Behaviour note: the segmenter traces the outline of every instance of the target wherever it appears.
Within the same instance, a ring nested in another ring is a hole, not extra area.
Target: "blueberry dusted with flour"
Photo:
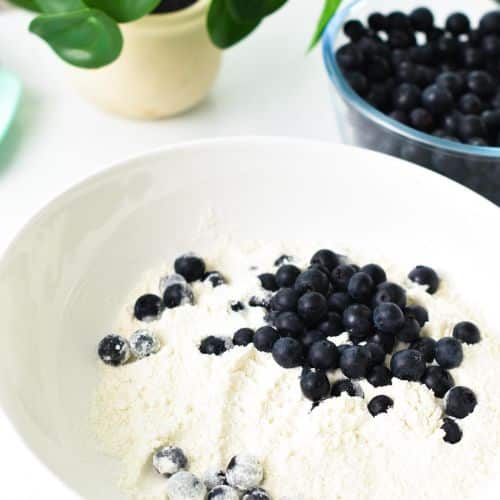
[[[277,363],[284,368],[294,368],[300,366],[303,362],[304,358],[303,345],[297,340],[290,337],[285,337],[277,340],[272,347],[272,356]]]
[[[457,323],[453,329],[453,337],[463,343],[470,344],[474,344],[479,342],[481,338],[480,330],[475,324],[467,321]]]
[[[426,365],[422,355],[419,351],[411,349],[406,349],[393,354],[390,365],[391,370],[394,376],[400,379],[411,381],[416,381],[420,380],[425,371]]]
[[[135,357],[141,359],[149,356],[158,352],[160,348],[160,342],[158,338],[152,331],[141,329],[134,332],[130,338],[130,347],[132,352]]]
[[[323,295],[317,292],[307,292],[298,300],[297,309],[299,316],[308,324],[313,325],[317,324],[326,317],[328,309],[327,301]]]
[[[375,387],[379,387],[389,385],[392,383],[392,373],[388,368],[383,365],[376,365],[371,368],[367,375],[367,380],[371,385]]]
[[[130,349],[129,342],[124,338],[118,335],[112,334],[103,338],[98,345],[98,356],[104,363],[113,366],[118,366],[126,363],[130,356]]]
[[[180,448],[173,446],[165,446],[156,451],[153,456],[153,465],[157,472],[167,477],[169,477],[183,469],[186,469],[188,465],[188,460],[184,453]]]
[[[360,304],[354,304],[347,307],[343,313],[343,320],[346,331],[358,337],[365,337],[369,335],[373,327],[372,314],[371,309],[364,305]]]
[[[445,417],[442,424],[441,428],[444,432],[443,440],[451,444],[457,444],[461,439],[463,434],[460,428],[456,422],[452,418]]]
[[[338,397],[342,395],[340,394],[346,393],[349,397],[361,396],[360,391],[351,380],[347,379],[341,379],[334,382],[332,386],[331,393],[332,397]]]
[[[459,386],[455,386],[446,394],[445,401],[445,411],[449,416],[461,419],[464,418],[474,411],[477,404],[477,399],[473,391],[467,387]]]
[[[231,301],[230,304],[230,309],[234,312],[239,312],[245,309],[245,308],[244,304],[240,301]]]
[[[323,370],[332,370],[337,368],[339,360],[339,353],[335,344],[325,339],[316,342],[311,345],[307,357],[307,361],[312,368]]]
[[[134,314],[135,318],[141,321],[148,322],[154,321],[158,319],[163,309],[162,299],[156,295],[152,294],[145,294],[138,298],[134,306]]]
[[[233,344],[237,346],[247,346],[253,342],[254,332],[251,328],[241,328],[236,331],[233,336]]]
[[[264,474],[261,462],[255,457],[251,455],[235,455],[230,461],[226,470],[226,478],[229,485],[242,491],[250,490],[259,487],[263,480]]]
[[[177,273],[173,273],[168,275],[161,277],[159,284],[159,291],[161,296],[163,296],[167,288],[172,285],[179,284],[186,285],[187,283],[184,277]]]
[[[227,283],[223,275],[218,271],[208,271],[203,277],[203,282],[207,281],[215,288],[222,285]]]
[[[248,491],[243,495],[242,500],[272,500],[270,494],[265,490],[261,488],[256,488]]]
[[[260,351],[267,352],[271,352],[273,348],[275,342],[279,339],[279,335],[278,331],[274,328],[270,326],[265,326],[260,328],[255,332],[253,342],[256,349]]]
[[[420,285],[423,285],[427,287],[427,292],[430,294],[434,294],[437,290],[439,286],[439,278],[436,272],[432,268],[425,266],[419,265],[414,268],[409,274],[408,276],[410,280]]]
[[[203,476],[203,481],[208,491],[213,489],[218,486],[224,485],[226,482],[226,475],[225,471],[217,468],[212,468],[207,470]]]
[[[323,372],[319,371],[318,372],[310,371],[301,376],[300,383],[301,389],[304,396],[311,401],[319,401],[327,397],[330,393],[331,387],[327,376]]]
[[[239,500],[240,496],[238,490],[230,486],[224,485],[216,486],[216,487],[209,491],[207,498],[207,500]]]
[[[262,287],[266,290],[271,291],[277,291],[279,287],[276,281],[276,278],[274,274],[270,273],[263,273],[258,276],[260,282]]]
[[[339,260],[338,255],[334,252],[330,250],[326,249],[321,249],[314,254],[311,259],[310,264],[318,264],[325,267],[331,272],[335,267],[339,265]]]
[[[394,334],[400,330],[403,327],[405,320],[404,314],[399,306],[391,302],[385,302],[378,305],[373,312],[373,319],[375,327],[382,332]]]
[[[190,286],[186,283],[176,283],[168,286],[165,290],[163,297],[163,302],[166,308],[173,308],[187,304],[193,304],[194,300],[193,293]]]
[[[285,287],[293,287],[297,278],[301,272],[299,268],[291,264],[282,265],[277,271],[275,277],[277,285],[282,288]]]
[[[463,351],[461,342],[452,337],[446,337],[437,341],[435,349],[435,359],[440,366],[447,369],[455,368],[459,366],[463,359]]]
[[[339,366],[342,372],[346,377],[353,379],[365,378],[367,374],[372,362],[370,350],[363,346],[353,346],[346,349],[341,353]]]
[[[274,261],[274,266],[277,267],[290,263],[293,259],[293,257],[289,255],[283,254]]]
[[[202,354],[211,355],[220,355],[233,347],[232,339],[224,337],[208,336],[201,341],[199,349]]]
[[[368,405],[368,409],[370,413],[374,417],[382,413],[386,413],[394,404],[393,400],[389,397],[385,395],[378,395],[371,399]]]
[[[267,309],[270,305],[271,299],[270,295],[266,295],[264,296],[254,296],[250,297],[248,304],[251,307],[260,307],[265,308]]]
[[[422,379],[422,383],[426,385],[430,389],[434,392],[435,396],[439,398],[443,398],[448,391],[454,386],[454,382],[453,378],[449,372],[443,368],[439,366],[432,365],[427,367],[423,375]]]
[[[205,500],[207,493],[207,489],[203,482],[199,480],[196,476],[189,472],[185,471],[179,471],[172,476],[167,480],[165,489],[169,500]]]
[[[193,282],[202,279],[205,273],[205,264],[203,260],[199,257],[191,253],[185,254],[179,257],[175,260],[174,267],[176,273],[179,274],[185,278],[188,283]]]
[[[300,294],[313,291],[324,295],[329,291],[330,283],[328,276],[324,272],[317,268],[310,268],[299,275],[295,282],[294,287]]]

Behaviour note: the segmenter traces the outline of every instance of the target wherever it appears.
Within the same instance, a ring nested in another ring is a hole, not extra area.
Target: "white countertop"
[[[27,31],[29,16],[18,11],[0,14],[0,63],[17,74],[23,80],[24,92],[20,109],[10,133],[0,148],[0,253],[28,218],[52,198],[80,180],[123,158],[179,141],[219,136],[250,135],[280,135],[332,139],[336,137],[332,108],[329,100],[327,78],[323,72],[320,50],[306,56],[306,48],[322,5],[322,0],[304,1],[295,0],[263,24],[253,36],[226,53],[218,81],[211,95],[202,105],[186,114],[166,121],[148,122],[130,121],[103,113],[77,95],[66,78],[63,64],[55,57],[46,45]],[[77,498],[46,471],[21,443],[4,416],[0,412],[0,428],[2,485],[0,497],[11,500]]]

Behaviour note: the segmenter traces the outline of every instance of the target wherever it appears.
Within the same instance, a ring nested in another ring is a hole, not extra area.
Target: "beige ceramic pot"
[[[209,0],[200,0],[188,8],[171,13],[150,15],[137,21],[120,25],[125,43],[120,57],[110,65],[99,69],[85,69],[71,68],[70,72],[77,87],[82,94],[103,108],[124,116],[142,119],[156,119],[180,113],[199,103],[209,92],[214,82],[220,64],[221,52],[211,43],[206,28],[206,17]]]

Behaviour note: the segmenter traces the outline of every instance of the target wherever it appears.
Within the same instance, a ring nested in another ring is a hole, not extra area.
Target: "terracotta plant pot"
[[[81,69],[71,67],[70,72],[77,87],[83,95],[105,109],[124,116],[141,119],[154,119],[166,117],[183,112],[199,103],[209,92],[214,82],[220,64],[221,52],[211,42],[205,26],[209,0],[200,0],[190,7],[171,13],[149,15],[137,21],[120,25],[124,39],[123,51],[118,59],[110,65],[99,69]]]

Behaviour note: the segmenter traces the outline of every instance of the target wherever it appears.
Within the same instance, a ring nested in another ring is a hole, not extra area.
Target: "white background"
[[[0,148],[0,253],[27,219],[53,197],[78,181],[123,158],[171,143],[199,138],[234,135],[279,135],[308,137],[327,140],[338,140],[338,132],[330,99],[328,81],[323,71],[320,50],[306,56],[305,50],[323,2],[319,0],[291,0],[284,9],[265,22],[253,36],[226,53],[219,78],[209,98],[194,111],[167,121],[149,122],[130,121],[104,114],[80,98],[67,82],[64,67],[41,41],[27,33],[28,16],[17,11],[0,14],[0,64],[18,74],[25,86],[20,109],[10,133]],[[35,460],[21,443],[4,416],[0,412],[0,469],[2,473],[0,499],[70,499],[76,497],[56,480]],[[492,6],[488,0],[452,2],[450,8],[458,9],[458,2],[468,9]],[[384,0],[379,0],[375,7],[383,9]]]

